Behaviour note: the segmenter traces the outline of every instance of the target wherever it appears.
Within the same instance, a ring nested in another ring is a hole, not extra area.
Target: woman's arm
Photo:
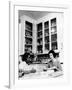
[[[61,65],[59,61],[57,61],[57,69],[62,71],[62,69]]]
[[[58,68],[55,66],[52,67],[47,69],[48,70],[53,70]]]
[[[57,69],[57,70],[61,70],[62,72],[62,68],[60,63],[58,59],[56,59],[56,62],[55,60],[54,65]]]

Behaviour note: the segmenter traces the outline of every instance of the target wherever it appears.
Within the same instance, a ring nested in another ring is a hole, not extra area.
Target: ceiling
[[[42,11],[31,11],[19,10],[19,17],[24,16],[22,15],[26,15],[36,20],[40,18],[41,18],[49,13],[50,12]]]

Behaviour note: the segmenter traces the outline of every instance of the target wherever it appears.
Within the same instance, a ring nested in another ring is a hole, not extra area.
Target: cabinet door
[[[32,34],[33,30],[32,27],[33,29],[33,24],[31,22],[27,21],[25,21],[25,44],[24,48],[25,46],[25,51],[26,51],[30,48],[32,51],[32,45],[33,37],[32,39],[33,34],[33,32]]]
[[[50,39],[51,43],[51,49],[55,50],[59,49],[58,48],[57,35],[57,18],[52,18],[54,19],[51,19],[50,23],[51,23],[50,27],[51,33],[51,41]]]
[[[42,28],[43,30],[42,25],[42,23],[38,23],[40,24],[37,24],[37,52],[39,53],[43,53],[43,35]]]
[[[49,28],[49,21],[45,21],[47,22],[44,22],[44,40],[45,44],[44,42],[45,46],[44,44],[45,48],[45,51],[47,51],[47,53],[50,49],[50,41]]]

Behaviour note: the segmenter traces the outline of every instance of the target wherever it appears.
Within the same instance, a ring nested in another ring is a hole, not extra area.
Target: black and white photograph
[[[63,12],[41,11],[25,10],[18,10],[18,79],[24,80],[25,79],[31,79],[36,78],[34,79],[47,78],[62,78],[64,74],[63,71],[64,60],[63,47],[63,34],[64,18],[64,14]]]
[[[8,89],[15,90],[61,90],[72,90],[72,0],[0,0],[0,16],[1,14],[0,23],[1,21],[0,28],[1,26],[0,33],[0,37],[1,41],[0,46],[0,53],[1,51],[0,58],[1,59],[0,66],[1,71],[0,76],[0,90],[10,90]]]

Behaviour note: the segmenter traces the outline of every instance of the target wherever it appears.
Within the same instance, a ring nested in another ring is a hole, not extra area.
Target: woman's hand
[[[50,70],[58,69],[54,66],[50,68],[47,69]]]

